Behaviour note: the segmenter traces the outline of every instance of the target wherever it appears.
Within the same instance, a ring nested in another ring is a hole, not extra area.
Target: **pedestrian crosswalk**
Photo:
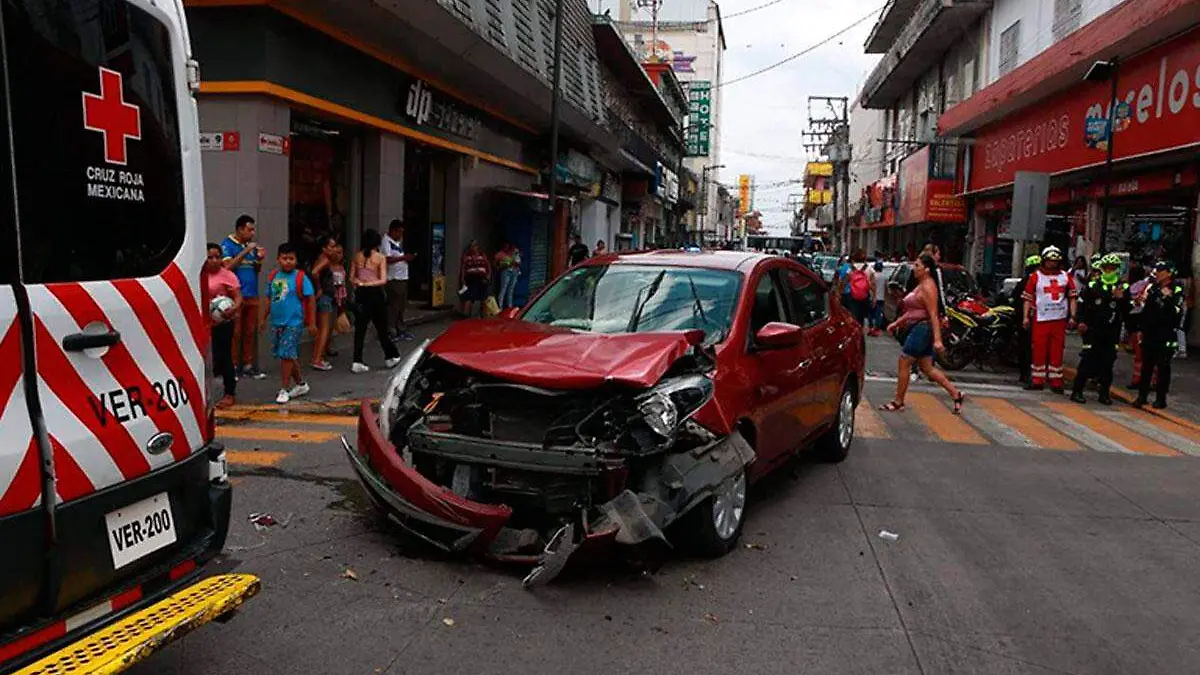
[[[881,390],[864,397],[856,412],[855,435],[862,439],[934,442],[970,445],[995,445],[1063,451],[1093,451],[1173,457],[1200,456],[1200,425],[1166,417],[1118,403],[1110,407],[1097,404],[1079,405],[1053,395],[1035,396],[969,395],[961,416],[952,414],[952,401],[943,393],[909,391],[905,409],[898,412],[879,411],[869,395],[886,402],[889,392]]]
[[[342,434],[351,433],[357,425],[357,402],[294,404],[286,407],[245,405],[217,411],[216,440],[226,445],[226,458],[235,473],[265,467],[276,467],[293,457],[326,453],[335,458],[340,450],[333,444]]]

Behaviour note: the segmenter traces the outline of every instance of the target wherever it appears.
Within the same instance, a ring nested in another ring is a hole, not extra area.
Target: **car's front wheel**
[[[698,553],[706,556],[717,557],[724,555],[735,547],[743,528],[746,510],[747,482],[745,472],[740,470],[736,475],[729,477],[707,498],[686,514],[684,524],[689,541]]]
[[[839,402],[836,418],[832,427],[819,439],[817,450],[823,460],[835,463],[843,461],[847,456],[853,440],[856,402],[854,392],[851,386],[848,382],[843,388]]]

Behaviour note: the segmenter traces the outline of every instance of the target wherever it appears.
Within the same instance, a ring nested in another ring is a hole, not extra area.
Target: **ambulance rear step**
[[[163,600],[77,641],[19,671],[14,675],[55,675],[69,673],[73,675],[108,675],[122,672],[191,631],[215,620],[222,620],[260,591],[260,579],[243,573],[209,577]]]

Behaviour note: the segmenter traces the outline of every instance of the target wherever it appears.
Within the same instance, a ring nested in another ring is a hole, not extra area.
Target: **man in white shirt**
[[[396,340],[414,340],[413,334],[406,329],[404,313],[408,300],[407,286],[408,278],[408,264],[416,254],[406,254],[403,245],[404,226],[400,219],[393,219],[390,223],[382,245],[387,264],[387,278],[386,291],[388,304],[387,319],[388,328]]]

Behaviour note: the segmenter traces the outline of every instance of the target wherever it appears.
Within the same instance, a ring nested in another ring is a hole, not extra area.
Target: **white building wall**
[[[1016,68],[1055,43],[1054,29],[1055,3],[1067,0],[995,0],[992,8],[987,53],[986,85],[999,79],[1000,57],[1000,35],[1017,21],[1020,21]],[[1079,26],[1084,25],[1123,2],[1136,0],[1076,0],[1080,5],[1081,15]]]
[[[886,137],[884,123],[885,111],[877,109],[864,109],[856,102],[852,107],[850,113],[850,140],[852,148],[850,194],[854,200],[861,194],[862,189],[883,177],[884,146],[878,139]]]

